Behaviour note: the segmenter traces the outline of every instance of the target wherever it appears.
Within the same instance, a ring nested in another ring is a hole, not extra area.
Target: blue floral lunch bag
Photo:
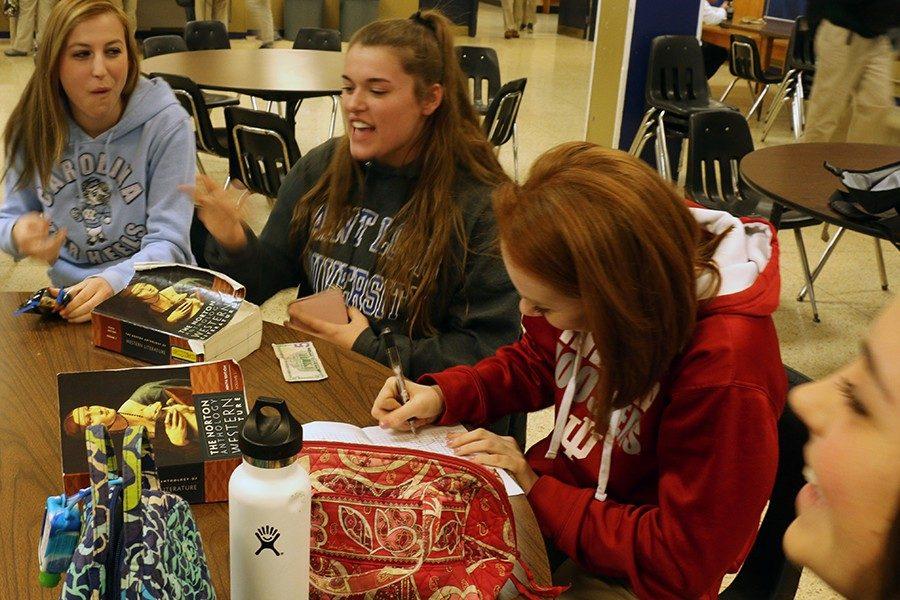
[[[86,440],[91,490],[91,499],[86,508],[79,541],[66,574],[60,600],[215,600],[215,593],[211,583],[201,540],[188,503],[180,497],[160,489],[149,437],[144,427],[129,427],[124,434],[122,485],[110,487],[110,478],[118,472],[115,454],[107,429],[100,424],[87,428]]]

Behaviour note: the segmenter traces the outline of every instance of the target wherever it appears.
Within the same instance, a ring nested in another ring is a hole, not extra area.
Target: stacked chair
[[[482,126],[490,142],[498,149],[511,140],[513,148],[514,176],[518,182],[518,156],[517,117],[527,80],[523,78],[501,85],[499,60],[495,50],[491,48],[475,46],[458,46],[456,50],[458,59],[467,81],[467,85],[471,92],[471,98],[476,112],[484,117]]]
[[[300,158],[300,151],[293,132],[287,120],[271,112],[257,111],[239,107],[230,107],[225,110],[229,165],[229,179],[239,180],[249,191],[266,196],[272,202],[276,198],[283,179],[296,161]]]
[[[748,36],[732,34],[730,38],[729,69],[734,78],[729,85],[719,100],[723,103],[739,79],[744,79],[751,88],[751,96],[755,93],[753,89],[753,84],[762,85],[762,89],[755,98],[746,116],[748,120],[755,111],[760,118],[762,114],[762,104],[771,86],[782,83],[783,75],[780,69],[774,68],[763,70],[761,64],[760,53],[756,41]]]
[[[774,124],[784,104],[790,102],[792,110],[792,124],[794,139],[799,139],[805,127],[805,110],[804,103],[807,89],[811,86],[815,71],[814,34],[806,17],[801,16],[796,19],[788,46],[784,74],[766,117],[765,125],[761,139],[764,141]]]
[[[226,129],[213,127],[204,95],[197,84],[189,78],[165,73],[153,73],[149,77],[160,77],[169,84],[182,106],[188,113],[194,122],[196,139],[198,168],[201,173],[206,173],[199,156],[200,152],[223,158],[229,157]],[[227,188],[230,178],[224,183]]]
[[[673,180],[667,145],[667,136],[674,135],[682,138],[681,163],[686,160],[685,145],[688,139],[687,133],[688,119],[694,114],[705,111],[730,108],[721,102],[711,98],[708,84],[705,75],[704,63],[699,41],[693,36],[668,35],[654,38],[652,43],[645,94],[647,109],[628,153],[639,157],[646,143],[654,138],[655,159],[657,171],[666,179]]]

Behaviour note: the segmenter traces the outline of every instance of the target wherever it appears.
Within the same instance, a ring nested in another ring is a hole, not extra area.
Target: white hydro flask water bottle
[[[309,476],[297,460],[302,446],[302,426],[292,417],[283,399],[261,397],[256,402],[243,426],[239,440],[243,461],[234,471],[229,482],[229,518],[231,599],[236,600],[307,600],[309,596],[310,528],[311,491]]]

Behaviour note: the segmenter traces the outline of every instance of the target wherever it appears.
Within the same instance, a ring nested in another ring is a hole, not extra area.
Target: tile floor
[[[774,316],[780,339],[784,362],[815,378],[839,366],[855,353],[858,342],[879,309],[893,297],[894,291],[881,291],[871,238],[847,232],[816,285],[821,323],[813,323],[808,303],[798,303],[794,298],[803,278],[792,232],[780,234],[782,282],[781,304]],[[504,41],[501,11],[496,7],[481,3],[477,38],[459,37],[458,44],[494,46],[498,53],[503,81],[526,76],[529,80],[519,118],[520,170],[522,174],[540,153],[558,143],[583,138],[592,47],[589,42],[556,35],[556,15],[539,15],[534,35]],[[32,58],[10,58],[0,55],[0,129],[5,123],[33,69]],[[0,258],[0,291],[31,291],[47,284],[44,266],[28,260],[15,264],[4,254]],[[303,103],[297,133],[301,151],[306,152],[326,138],[331,102],[323,99]],[[806,571],[797,597],[805,600],[839,598],[823,584]],[[254,196],[248,204],[247,220],[257,231],[264,224],[268,211],[266,199]],[[288,289],[266,303],[263,309],[267,319],[280,323],[286,301],[293,296]],[[900,285],[900,255],[886,244],[882,244],[889,281],[895,286]],[[542,438],[551,427],[550,415],[544,412],[529,419],[529,441]],[[784,111],[766,145],[791,142],[788,111]],[[810,258],[818,256],[825,247],[817,227],[803,232]],[[228,167],[223,159],[205,157],[203,162],[211,175],[223,181]],[[747,108],[751,99],[745,86],[737,85],[728,102]],[[894,110],[886,132],[896,144],[900,137],[900,110]],[[725,68],[711,82],[713,96],[719,96],[730,79]],[[507,145],[500,154],[504,167],[512,174],[512,151]],[[255,45],[255,40],[234,40],[235,47]],[[752,122],[758,144],[759,126]],[[280,41],[279,47],[290,47],[290,42]],[[0,40],[0,48],[6,48],[8,40]],[[221,124],[221,115],[216,115],[217,124]]]

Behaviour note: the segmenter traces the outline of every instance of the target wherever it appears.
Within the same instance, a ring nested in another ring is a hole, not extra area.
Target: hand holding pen
[[[394,377],[389,378],[376,398],[371,413],[379,422],[382,427],[400,430],[411,430],[415,433],[417,428],[434,422],[444,409],[444,402],[438,387],[420,385],[409,381],[403,376],[399,353],[390,330],[386,328],[381,334],[386,343],[388,356],[391,368],[394,372]]]

